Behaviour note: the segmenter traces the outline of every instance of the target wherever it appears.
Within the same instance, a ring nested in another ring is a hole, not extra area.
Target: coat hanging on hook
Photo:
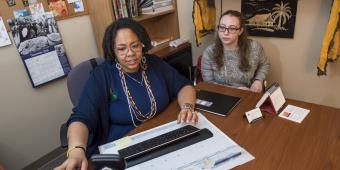
[[[195,29],[196,45],[199,46],[201,43],[201,38],[210,33],[214,32],[216,19],[216,12],[215,1],[213,0],[194,0],[193,3],[193,11],[192,15]]]
[[[325,34],[323,40],[320,55],[319,63],[317,67],[318,69],[318,75],[326,75],[326,69],[328,61],[334,61],[339,57],[340,47],[340,19],[339,15],[340,9],[340,1],[338,0],[334,0],[332,6],[330,15],[328,23]]]

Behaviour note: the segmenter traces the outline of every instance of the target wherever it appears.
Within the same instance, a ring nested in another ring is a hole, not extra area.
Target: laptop
[[[203,90],[199,90],[197,94],[196,104],[195,108],[198,110],[204,111],[223,116],[227,116],[240,101],[240,97],[231,96]]]

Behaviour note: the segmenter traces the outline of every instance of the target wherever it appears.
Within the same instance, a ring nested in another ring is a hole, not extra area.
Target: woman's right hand
[[[68,156],[67,160],[64,161],[64,163],[54,169],[55,170],[72,170],[77,168],[80,170],[87,170],[88,168],[88,161],[83,150],[78,148],[71,151]]]

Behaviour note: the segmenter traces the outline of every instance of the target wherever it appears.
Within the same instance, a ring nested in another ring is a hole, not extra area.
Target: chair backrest
[[[67,77],[67,85],[69,96],[73,105],[76,106],[78,103],[79,98],[82,92],[84,86],[88,79],[91,72],[95,67],[103,62],[104,62],[104,58],[93,58],[82,62],[74,67],[70,72]]]
[[[198,84],[198,83],[203,81],[201,69],[202,56],[199,56],[197,60],[196,68],[194,72],[195,73],[194,78],[194,85]]]
[[[87,81],[92,70],[98,65],[102,63],[106,59],[102,58],[93,58],[82,62],[74,67],[69,73],[67,77],[67,85],[69,96],[73,105],[76,106],[77,104],[85,84]],[[61,125],[60,130],[60,137],[61,147],[63,148],[67,148],[67,131],[68,127],[67,127],[66,123],[65,123]]]

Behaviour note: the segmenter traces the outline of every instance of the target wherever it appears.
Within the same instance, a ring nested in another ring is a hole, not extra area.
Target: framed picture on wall
[[[289,38],[294,38],[294,32],[296,17],[297,4],[297,0],[241,0],[241,11],[244,16],[246,20],[246,25],[249,35],[254,36],[276,37]]]

